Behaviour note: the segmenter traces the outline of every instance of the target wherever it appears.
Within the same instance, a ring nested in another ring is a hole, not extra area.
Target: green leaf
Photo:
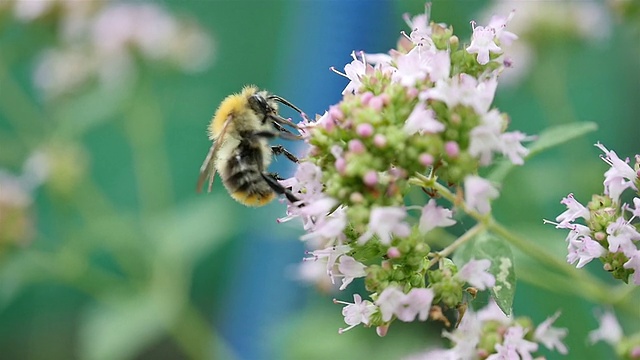
[[[128,359],[135,358],[141,351],[159,338],[170,322],[176,311],[176,304],[168,297],[162,297],[150,292],[135,295],[123,294],[112,296],[107,305],[97,304],[86,311],[81,321],[79,349],[81,358],[90,360],[115,359]]]
[[[240,229],[233,229],[237,217],[232,207],[225,205],[227,199],[221,199],[221,195],[215,196],[205,196],[187,203],[166,214],[157,216],[145,223],[145,229],[157,248],[157,255],[168,261],[177,261],[192,264],[199,260],[204,255],[213,251],[225,241],[229,240],[234,232]]]
[[[496,277],[496,281],[495,286],[491,288],[491,292],[497,304],[506,315],[510,315],[512,307],[516,284],[516,278],[514,268],[514,257],[510,247],[504,240],[491,234],[485,233],[480,235],[473,241],[466,244],[458,249],[454,255],[453,260],[460,267],[473,259],[487,259],[491,261],[491,267],[487,270]]]
[[[552,127],[545,130],[538,136],[537,140],[533,142],[529,148],[529,152],[525,158],[525,161],[545,151],[591,132],[597,130],[597,124],[592,122],[583,122],[577,123],[564,124]],[[516,165],[507,159],[501,159],[496,165],[487,177],[490,181],[501,183],[508,174]]]

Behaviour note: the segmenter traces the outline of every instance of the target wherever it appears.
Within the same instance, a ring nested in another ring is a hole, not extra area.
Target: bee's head
[[[270,115],[277,114],[278,107],[276,102],[268,98],[265,92],[259,92],[252,95],[248,98],[249,105],[253,111],[262,116],[265,122]]]

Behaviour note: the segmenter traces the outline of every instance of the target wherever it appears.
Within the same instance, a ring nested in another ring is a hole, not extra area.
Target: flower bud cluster
[[[595,145],[605,154],[600,157],[611,167],[605,172],[604,193],[594,195],[586,207],[580,203],[570,194],[561,201],[568,209],[556,218],[556,227],[570,230],[566,240],[568,244],[568,250],[567,261],[572,264],[577,263],[577,268],[581,268],[597,257],[602,261],[604,269],[612,274],[614,278],[627,282],[632,274],[634,284],[640,285],[640,250],[638,246],[640,238],[638,228],[640,224],[637,220],[640,216],[640,155],[636,155],[633,168],[628,159],[623,160],[613,151],[599,143]],[[635,192],[633,198],[626,202],[622,196],[627,189]],[[584,219],[584,225],[574,222],[580,218]]]
[[[432,319],[447,320],[434,309],[460,308],[465,300],[465,289],[472,294],[493,286],[496,278],[488,272],[490,260],[473,259],[466,264],[455,264],[445,257],[434,254],[427,240],[443,228],[454,225],[453,210],[437,203],[435,185],[450,186],[463,197],[470,210],[486,215],[490,210],[490,201],[498,196],[498,192],[489,181],[477,175],[479,168],[490,165],[497,155],[503,155],[515,164],[522,164],[527,151],[520,143],[528,137],[519,132],[506,132],[509,117],[492,106],[499,75],[505,66],[500,42],[508,17],[503,23],[485,27],[472,23],[473,35],[469,46],[463,46],[451,27],[429,21],[428,14],[405,18],[412,31],[400,38],[398,49],[385,54],[352,53],[353,60],[344,67],[344,73],[331,69],[349,79],[342,101],[332,106],[314,122],[303,121],[301,133],[309,147],[308,154],[301,159],[294,177],[281,182],[301,200],[288,207],[286,220],[300,218],[307,233],[302,237],[315,249],[306,260],[322,261],[331,279],[341,278],[343,290],[356,278],[363,277],[371,302],[358,295],[342,310],[349,328],[359,324],[377,327],[378,334],[384,334],[393,320],[407,321]],[[432,197],[423,204],[408,200],[410,192],[418,188]]]

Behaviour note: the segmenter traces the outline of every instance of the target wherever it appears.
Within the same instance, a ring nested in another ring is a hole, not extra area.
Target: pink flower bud
[[[335,167],[338,172],[339,173],[343,175],[346,169],[346,161],[343,157],[339,157],[341,158],[336,159],[335,163]]]
[[[374,129],[372,125],[368,123],[363,123],[356,126],[356,132],[359,136],[364,138],[369,137],[373,135]]]
[[[400,250],[396,247],[390,247],[387,251],[387,257],[391,259],[399,258],[401,255],[401,254]]]
[[[341,110],[338,106],[334,105],[329,107],[329,114],[333,119],[338,120],[342,120],[344,116],[343,112]]]
[[[376,333],[379,335],[377,336],[383,337],[387,334],[389,327],[388,323],[387,325],[383,325],[376,327]]]
[[[355,154],[360,154],[365,153],[366,149],[364,145],[361,141],[356,139],[353,139],[349,141],[348,145],[349,151],[350,151]]]
[[[458,157],[460,152],[459,146],[456,142],[452,141],[449,141],[445,143],[445,151],[449,157],[454,158]]]
[[[377,111],[379,111],[383,108],[384,104],[384,100],[379,96],[378,96],[371,98],[371,99],[368,104],[370,107]]]
[[[386,137],[380,134],[376,134],[374,137],[373,141],[375,146],[379,148],[383,148],[386,146],[387,142]]]
[[[364,184],[370,187],[372,187],[376,185],[378,181],[378,176],[376,171],[370,170],[363,176],[363,180]]]
[[[433,156],[430,154],[426,153],[422,153],[421,155],[420,153],[419,160],[420,164],[424,166],[430,166],[433,164],[434,160]]]
[[[373,93],[369,92],[367,92],[361,95],[361,102],[363,105],[367,105],[374,96]]]

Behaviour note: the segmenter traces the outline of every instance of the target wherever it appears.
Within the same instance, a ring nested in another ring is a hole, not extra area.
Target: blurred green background
[[[350,51],[383,52],[394,47],[401,30],[408,31],[401,14],[424,12],[423,1],[215,1],[118,2],[88,1],[0,1],[0,359],[397,359],[439,343],[441,328],[432,324],[394,324],[386,338],[378,338],[373,330],[360,327],[339,336],[337,330],[345,324],[332,298],[351,299],[349,293],[327,293],[297,280],[297,266],[305,252],[296,223],[276,224],[276,218],[284,216],[285,206],[277,201],[261,209],[248,209],[230,199],[218,181],[212,194],[195,194],[198,169],[210,145],[204,130],[221,99],[251,83],[285,97],[309,114],[320,113],[338,101],[346,80],[327,70],[350,62]],[[495,104],[511,116],[511,129],[535,134],[552,125],[583,121],[598,122],[600,130],[530,161],[509,176],[495,205],[496,217],[513,230],[565,257],[564,233],[541,223],[564,211],[559,199],[571,192],[583,203],[602,190],[602,175],[606,168],[593,144],[598,140],[622,156],[636,155],[640,123],[640,19],[627,2],[556,2],[516,12],[509,28],[521,37],[512,77],[499,86]],[[563,313],[556,325],[569,327],[570,358],[608,359],[613,352],[603,343],[588,348],[585,334],[598,326],[592,313],[599,306],[560,289],[550,290],[539,273],[543,266],[519,255],[515,269],[520,278],[513,311],[540,322],[560,308]],[[521,2],[434,1],[431,19],[452,25],[460,39],[469,39],[471,18],[484,22],[492,8],[505,14]],[[637,331],[640,308],[617,312],[627,332]],[[291,175],[292,167],[283,160],[272,165],[284,177]],[[607,281],[614,282],[594,262],[586,268]]]

